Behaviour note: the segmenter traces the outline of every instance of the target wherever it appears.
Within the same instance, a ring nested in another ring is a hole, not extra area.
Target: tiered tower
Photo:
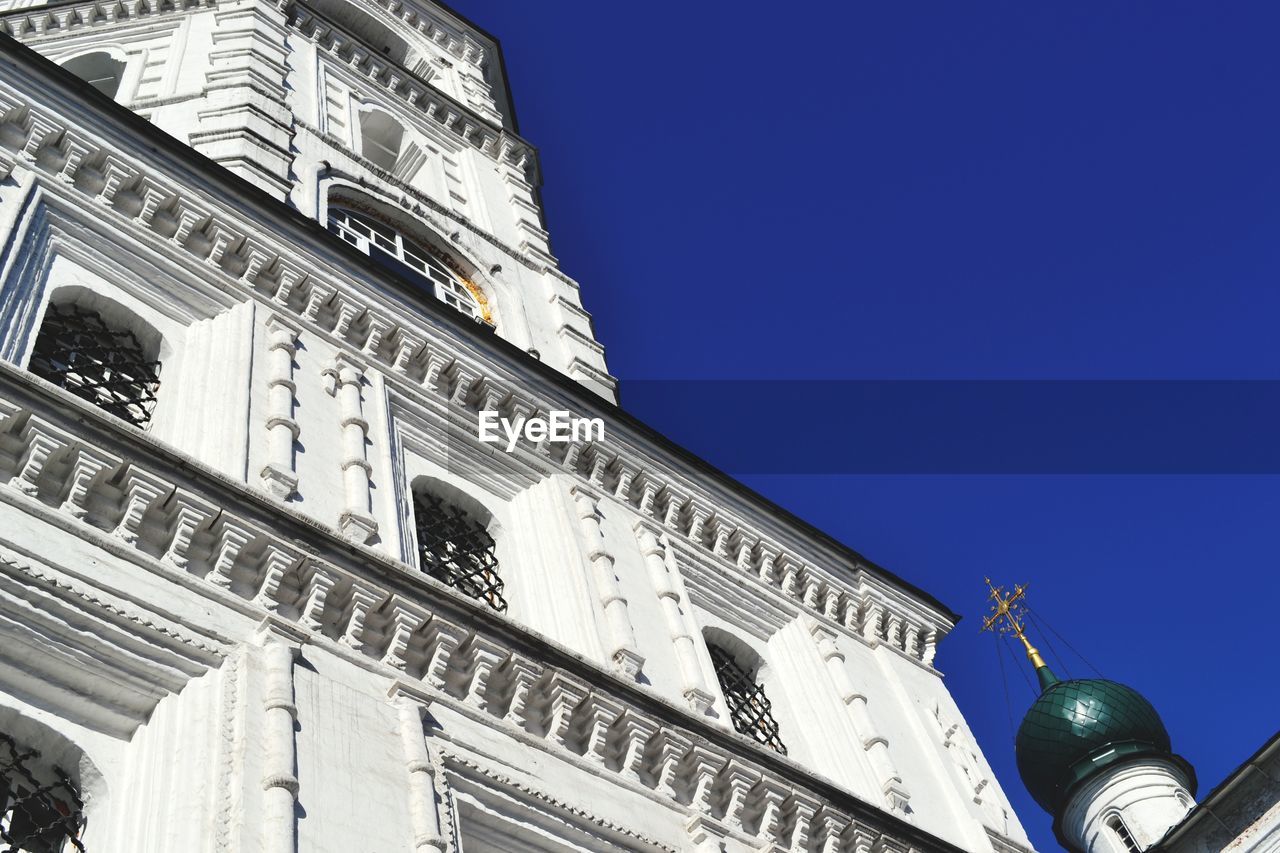
[[[415,0],[78,0],[0,5],[0,462],[0,836],[19,849],[113,851],[566,851],[571,850],[1026,851],[1026,837],[941,680],[934,653],[958,618],[930,596],[778,509],[623,413],[575,283],[557,269],[539,208],[537,154],[517,133],[496,41],[445,6]],[[600,420],[605,433],[570,441],[524,437],[509,450],[479,440],[481,411],[516,421],[559,411]]]

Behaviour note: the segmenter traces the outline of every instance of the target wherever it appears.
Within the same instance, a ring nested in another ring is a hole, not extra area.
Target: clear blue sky
[[[1280,6],[1262,3],[1028,4],[760,2],[611,3],[454,0],[457,8],[503,39],[523,133],[541,148],[549,224],[561,265],[579,281],[615,375],[626,380],[688,378],[1279,378],[1280,258]],[[1274,732],[1279,696],[1272,659],[1280,479],[1264,476],[769,476],[743,477],[750,485],[947,602],[966,617],[939,653],[946,679],[1038,848],[1056,850],[1048,819],[1026,795],[1016,774],[1005,696],[991,639],[976,632],[984,608],[982,576],[1031,583],[1035,607],[1107,676],[1139,688],[1161,711],[1177,749],[1196,766],[1203,794]],[[717,412],[651,410],[632,412],[679,437],[682,423],[715,419]],[[1015,723],[1032,698],[1020,675],[1010,673]]]

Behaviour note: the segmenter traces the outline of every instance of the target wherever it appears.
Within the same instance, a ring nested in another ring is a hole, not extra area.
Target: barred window
[[[111,414],[139,427],[145,427],[151,419],[159,383],[159,362],[147,358],[142,345],[133,332],[112,327],[95,311],[77,306],[51,304],[47,309],[35,342],[29,368],[35,374],[96,405]]]
[[[468,596],[485,601],[488,605],[501,612],[507,611],[507,604],[502,595],[504,584],[499,575],[494,541],[485,527],[459,508],[432,494],[426,492],[414,495],[414,512],[421,569],[431,576],[454,587]]]
[[[487,309],[476,296],[471,287],[429,250],[406,238],[396,230],[368,216],[344,208],[329,206],[328,230],[399,275],[405,275],[433,294],[436,298],[469,317],[486,321],[490,319]]]
[[[771,704],[765,693],[763,686],[756,682],[752,674],[740,665],[729,652],[709,642],[708,648],[719,683],[729,709],[731,721],[736,731],[784,755],[787,751],[779,736],[779,727],[771,712]]]
[[[78,837],[84,824],[83,804],[76,785],[68,774],[60,769],[42,764],[39,752],[22,746],[9,736],[0,731],[0,838],[6,845],[3,853],[60,853],[85,850]]]

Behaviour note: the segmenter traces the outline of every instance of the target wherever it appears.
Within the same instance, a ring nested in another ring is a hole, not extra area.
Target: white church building
[[[478,26],[430,0],[1,0],[0,34],[0,835],[9,850],[168,853],[194,851],[500,853],[523,851],[787,851],[791,853],[1015,853],[1031,846],[943,682],[936,652],[958,617],[929,595],[765,501],[624,413],[579,290],[551,254],[540,205],[537,152],[517,131],[498,43]],[[567,413],[602,427],[568,441],[529,429],[511,445],[480,440],[484,412],[512,423]]]

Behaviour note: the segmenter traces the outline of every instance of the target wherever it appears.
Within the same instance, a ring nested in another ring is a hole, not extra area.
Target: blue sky
[[[503,39],[523,134],[541,148],[549,226],[563,268],[579,280],[614,373],[625,382],[638,379],[1280,378],[1275,328],[1280,317],[1280,215],[1279,8],[1272,3],[1125,3],[1118,4],[721,2],[628,4],[455,0],[454,6]],[[1056,850],[1047,818],[1024,792],[1014,767],[1009,712],[991,637],[977,635],[984,604],[983,575],[1030,583],[1036,610],[1106,675],[1142,690],[1162,713],[1177,749],[1198,768],[1203,794],[1273,733],[1280,690],[1270,672],[1280,481],[1269,476],[881,476],[743,475],[746,483],[947,602],[966,618],[940,651],[939,665],[1036,845]],[[716,410],[661,409],[651,396],[633,413],[675,435],[716,418]],[[791,441],[840,441],[840,435],[795,435],[798,420],[761,406]],[[1032,698],[1020,675],[1009,673],[1015,723]],[[1071,675],[1090,672],[1068,654]]]

